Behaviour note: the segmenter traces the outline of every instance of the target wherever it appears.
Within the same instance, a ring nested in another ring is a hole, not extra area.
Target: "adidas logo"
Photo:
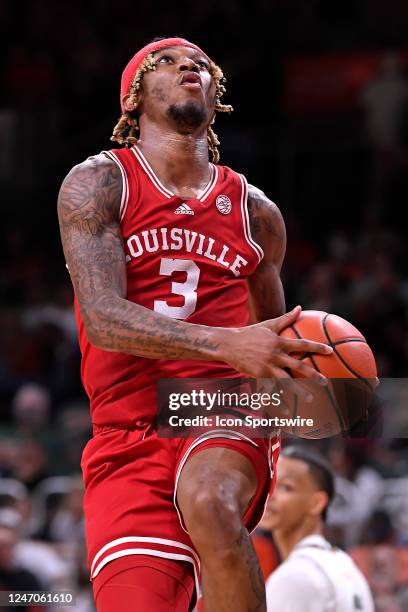
[[[194,211],[185,203],[183,203],[173,212],[176,214],[183,214],[194,215]]]

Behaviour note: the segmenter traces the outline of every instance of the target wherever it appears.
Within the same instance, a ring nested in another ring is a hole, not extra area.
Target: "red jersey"
[[[123,184],[120,218],[120,225],[124,243],[127,269],[127,299],[161,314],[187,322],[219,327],[243,327],[249,323],[248,290],[247,279],[254,271],[263,256],[262,249],[251,238],[247,205],[248,188],[245,178],[227,167],[210,164],[211,175],[208,185],[196,198],[184,199],[176,196],[161,183],[141,151],[135,146],[129,149],[122,149],[105,152],[120,168]],[[154,418],[156,411],[156,381],[160,378],[209,378],[240,377],[239,373],[225,363],[194,360],[179,360],[151,359],[98,349],[89,343],[77,303],[75,304],[82,358],[81,374],[85,389],[90,399],[92,421],[97,426],[126,425]]]

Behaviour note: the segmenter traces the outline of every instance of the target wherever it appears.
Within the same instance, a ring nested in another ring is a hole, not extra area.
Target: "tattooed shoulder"
[[[248,207],[251,229],[253,231],[254,237],[261,232],[265,232],[270,235],[276,237],[280,235],[284,226],[283,219],[278,206],[267,197],[263,191],[256,187],[249,185],[248,200]]]
[[[104,225],[118,220],[122,193],[122,178],[118,166],[104,154],[89,158],[72,169],[63,182],[58,199],[58,215],[62,231],[70,228],[84,230],[94,235],[99,233]]]
[[[251,232],[253,238],[265,251],[273,240],[276,248],[276,243],[282,243],[283,248],[286,243],[286,235],[285,226],[282,215],[277,205],[268,198],[263,191],[256,187],[249,185],[248,196],[248,208]]]

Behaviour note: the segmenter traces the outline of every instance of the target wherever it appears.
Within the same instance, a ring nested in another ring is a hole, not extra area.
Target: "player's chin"
[[[168,116],[181,128],[195,129],[200,127],[208,121],[208,113],[205,105],[202,101],[189,97],[175,101],[168,107],[167,112]]]

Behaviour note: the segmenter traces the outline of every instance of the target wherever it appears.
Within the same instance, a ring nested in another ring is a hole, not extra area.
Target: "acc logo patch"
[[[227,196],[223,195],[219,195],[216,199],[216,206],[219,212],[225,215],[230,213],[232,208],[232,204],[230,198]]]

